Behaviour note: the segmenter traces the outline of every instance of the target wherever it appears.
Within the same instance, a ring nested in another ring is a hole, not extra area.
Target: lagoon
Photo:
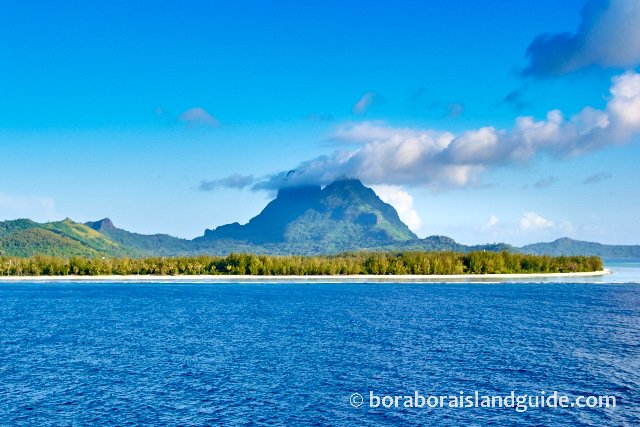
[[[355,284],[349,283],[271,284],[115,283],[0,283],[0,425],[340,425],[573,425],[638,425],[640,421],[640,289],[637,265],[613,261],[606,264],[615,274],[566,283],[546,282],[523,283]],[[506,395],[513,391],[523,394],[558,391],[572,397],[580,395],[612,395],[617,397],[617,408],[531,408],[524,412],[503,408],[402,408],[369,407],[369,392],[379,395],[480,393]],[[365,397],[363,405],[355,408],[350,399],[356,392]]]

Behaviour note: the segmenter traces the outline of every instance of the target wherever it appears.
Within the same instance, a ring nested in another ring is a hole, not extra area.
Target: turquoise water
[[[603,278],[602,281],[613,283],[640,283],[640,259],[628,260],[618,260],[613,259],[609,260],[604,260],[605,268],[612,270],[612,274]]]
[[[640,426],[640,285],[632,282],[638,266],[612,264],[615,274],[583,283],[417,284],[154,284],[110,283],[0,284],[0,425],[332,425],[344,426],[367,425],[543,425]],[[532,408],[522,413],[510,408],[371,408],[368,395],[445,394],[472,393],[477,390],[482,394],[534,394],[557,391],[572,397],[580,395],[611,395],[617,398],[617,408]],[[349,403],[354,392],[364,396],[365,403],[357,408]]]

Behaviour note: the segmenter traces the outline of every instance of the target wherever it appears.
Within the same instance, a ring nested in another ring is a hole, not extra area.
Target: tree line
[[[589,256],[557,256],[535,255],[505,252],[490,252],[478,251],[466,253],[448,252],[350,253],[322,256],[274,256],[239,253],[226,256],[197,256],[130,258],[101,258],[34,256],[30,258],[0,257],[0,276],[58,276],[75,275],[88,276],[111,275],[321,275],[358,275],[362,274],[383,275],[413,274],[418,275],[548,273],[586,272],[603,270],[601,257]]]

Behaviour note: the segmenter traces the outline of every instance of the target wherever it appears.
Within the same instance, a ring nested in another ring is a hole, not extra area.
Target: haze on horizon
[[[127,2],[71,1],[63,7],[47,2],[3,2],[0,6],[0,57],[4,66],[0,78],[0,220],[28,217],[41,222],[69,217],[82,222],[108,217],[120,228],[142,233],[166,233],[191,239],[209,228],[254,217],[283,185],[326,184],[342,176],[359,178],[399,211],[401,218],[421,237],[442,233],[466,245],[499,241],[519,245],[562,237],[616,244],[640,244],[639,202],[640,160],[640,3],[635,0],[582,0],[522,2],[485,1],[376,3],[362,1],[301,3],[166,1],[152,6]]]

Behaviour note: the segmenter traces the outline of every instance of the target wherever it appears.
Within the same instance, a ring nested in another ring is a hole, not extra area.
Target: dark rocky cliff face
[[[89,222],[85,223],[85,225],[97,231],[101,232],[103,231],[117,229],[109,218],[105,218],[97,221]]]

